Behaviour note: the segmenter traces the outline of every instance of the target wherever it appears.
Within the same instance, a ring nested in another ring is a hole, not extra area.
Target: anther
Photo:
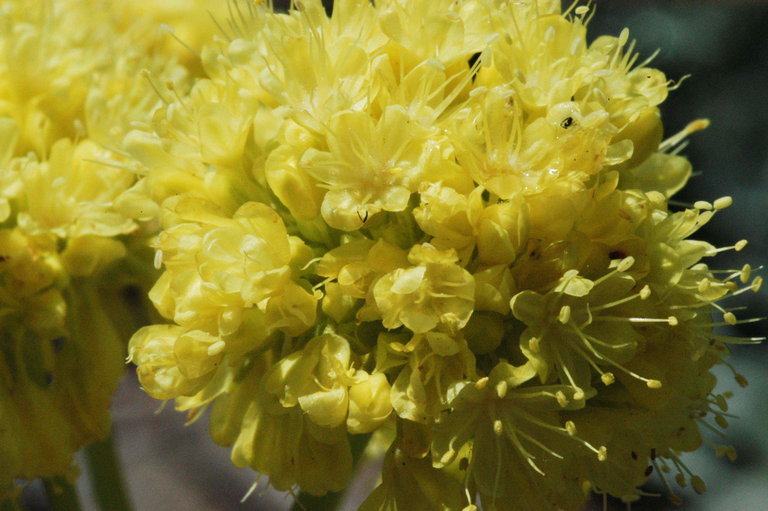
[[[489,379],[488,377],[483,377],[481,378],[475,382],[475,385],[476,389],[481,390],[485,388],[487,386]]]
[[[727,208],[733,204],[733,199],[729,196],[724,196],[714,201],[713,205],[716,210],[721,210]]]
[[[726,429],[729,425],[726,419],[723,415],[717,414],[715,417],[715,421],[721,428]]]
[[[226,345],[224,341],[220,340],[208,346],[207,352],[208,356],[212,357],[217,355],[221,353],[225,349]]]
[[[501,421],[502,420],[496,419],[493,423],[493,430],[495,435],[500,436],[502,435],[503,431],[503,425]]]
[[[621,272],[625,272],[630,269],[635,262],[635,261],[634,257],[630,256],[627,257],[621,260],[617,267],[617,271]]]
[[[687,486],[687,482],[685,477],[683,473],[678,473],[675,477],[675,479],[677,483],[680,487],[685,487]]]
[[[731,312],[726,312],[723,316],[723,320],[727,323],[731,325],[735,325],[737,321],[736,316]]]
[[[740,387],[745,388],[748,386],[748,380],[742,375],[738,373],[733,376]]]
[[[613,373],[611,372],[606,372],[601,375],[601,379],[604,385],[608,386],[614,383],[615,381],[615,377]]]
[[[725,411],[729,410],[728,409],[728,404],[726,398],[721,394],[719,394],[714,397],[715,398],[715,402],[720,410]]]
[[[746,284],[750,278],[752,269],[750,265],[749,264],[745,264],[742,268],[739,277],[741,283]]]
[[[508,386],[507,381],[503,380],[496,385],[496,392],[499,398],[502,399],[506,396],[508,390]]]
[[[647,387],[651,389],[658,389],[662,387],[662,383],[658,380],[652,379],[650,379],[646,381],[646,383]]]
[[[691,479],[691,484],[695,492],[701,494],[707,490],[706,485],[702,479],[698,476],[693,476]]]
[[[697,288],[700,294],[701,293],[705,293],[710,287],[710,280],[707,278],[703,278],[698,284]]]
[[[651,293],[651,288],[647,285],[645,285],[641,290],[639,294],[641,300],[644,300],[650,297]]]
[[[155,254],[154,255],[154,268],[159,270],[162,266],[163,256],[162,250],[156,250]]]
[[[565,407],[568,405],[569,401],[563,391],[560,390],[555,393],[556,400],[561,407]]]
[[[677,326],[678,324],[678,319],[674,316],[669,316],[668,320],[667,320],[669,325],[672,326]]]
[[[750,284],[750,288],[753,292],[757,293],[760,289],[763,281],[763,278],[758,276],[754,279],[753,280],[751,286]]]
[[[577,430],[576,426],[574,422],[569,420],[570,421],[566,421],[565,425],[565,429],[567,433],[571,436],[575,436],[577,434]]]
[[[539,353],[540,349],[540,339],[537,337],[532,337],[529,341],[529,348],[531,352],[535,353]]]
[[[710,210],[713,208],[712,204],[706,201],[700,200],[693,203],[695,204],[693,205],[695,209],[704,210]]]
[[[601,461],[606,461],[607,459],[607,447],[605,446],[600,446],[598,450],[598,460]]]
[[[737,242],[734,246],[734,250],[738,252],[742,250],[747,246],[748,242],[746,239],[742,239]]]
[[[558,319],[562,324],[566,324],[569,322],[571,315],[571,309],[569,305],[565,305],[561,307],[559,314]]]

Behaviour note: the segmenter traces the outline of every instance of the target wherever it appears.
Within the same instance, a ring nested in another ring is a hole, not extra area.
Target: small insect
[[[357,211],[357,214],[359,218],[363,224],[368,220],[369,216],[369,212],[366,210],[364,215],[361,215],[359,211]]]
[[[568,128],[574,124],[574,120],[571,116],[567,117],[562,121],[560,125],[563,129],[567,129]]]

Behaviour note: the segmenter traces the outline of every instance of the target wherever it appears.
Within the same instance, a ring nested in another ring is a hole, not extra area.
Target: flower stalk
[[[100,509],[104,511],[132,511],[129,495],[122,474],[121,465],[115,449],[114,434],[111,434],[107,439],[92,444],[85,449],[87,464],[96,499]]]

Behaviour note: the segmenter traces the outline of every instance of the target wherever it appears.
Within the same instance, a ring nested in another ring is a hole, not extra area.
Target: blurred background
[[[768,261],[768,206],[768,3],[727,0],[718,1],[596,0],[597,12],[588,29],[592,38],[602,34],[617,35],[626,25],[643,59],[658,49],[662,50],[652,64],[674,81],[691,74],[662,106],[666,135],[672,135],[695,118],[708,118],[713,122],[709,129],[693,136],[685,152],[698,174],[677,197],[680,201],[711,200],[730,194],[736,202],[697,235],[719,246],[731,245],[742,237],[750,240],[746,249],[738,254],[724,253],[714,265],[719,268],[738,268],[746,262],[756,267]],[[206,418],[185,427],[185,417],[168,406],[163,410],[140,390],[134,374],[129,370],[114,401],[115,433],[136,511],[279,511],[289,509],[293,498],[271,491],[260,494],[265,482],[243,503],[239,502],[256,480],[257,474],[231,466],[228,449],[214,445],[208,436]],[[720,372],[720,389],[736,391],[729,411],[742,418],[731,422],[727,442],[736,446],[739,456],[734,464],[706,449],[684,458],[687,464],[706,481],[709,489],[704,498],[682,489],[683,506],[674,506],[664,497],[648,497],[632,505],[634,511],[675,509],[705,511],[768,509],[768,407],[763,388],[768,388],[768,345],[733,348],[733,362],[750,382],[750,387],[741,390],[727,371]],[[768,295],[765,288],[758,294],[742,295],[750,316],[768,317]],[[353,510],[365,494],[365,487],[374,485],[375,467],[360,483],[363,488],[351,492],[347,508]],[[737,335],[763,336],[768,326],[763,322],[732,327]],[[48,509],[40,491],[33,485],[25,494],[30,510]],[[94,509],[88,481],[81,479],[85,508]],[[646,489],[649,493],[665,493],[657,476],[652,477]],[[626,510],[625,504],[609,501],[609,509]],[[601,499],[589,509],[603,509]]]

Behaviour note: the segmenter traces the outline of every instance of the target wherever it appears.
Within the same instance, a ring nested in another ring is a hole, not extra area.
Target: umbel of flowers
[[[140,324],[135,309],[121,294],[129,286],[155,281],[150,263],[141,262],[151,227],[140,223],[142,206],[129,196],[120,199],[137,180],[130,161],[118,147],[133,123],[144,121],[161,101],[140,72],[144,68],[158,78],[182,85],[187,74],[170,51],[163,53],[155,23],[146,8],[142,19],[130,18],[125,6],[116,7],[100,0],[10,0],[0,2],[0,501],[16,491],[12,481],[75,475],[71,457],[81,447],[107,436],[110,425],[108,406],[117,381],[123,373],[126,341]]]
[[[725,300],[760,285],[747,268],[713,272],[704,261],[725,249],[741,250],[746,241],[721,249],[690,237],[730,201],[728,197],[671,210],[667,199],[684,185],[692,170],[677,148],[683,137],[707,125],[700,120],[664,141],[659,109],[672,85],[662,72],[638,62],[626,32],[587,43],[588,8],[572,6],[563,13],[558,1],[339,0],[329,17],[318,0],[300,1],[283,14],[259,2],[235,1],[231,18],[200,55],[205,74],[186,95],[158,86],[163,102],[148,124],[127,134],[121,147],[142,177],[126,194],[158,216],[163,229],[153,242],[161,275],[148,295],[167,322],[142,328],[130,339],[130,354],[146,392],[194,415],[210,406],[212,439],[232,448],[232,462],[267,475],[274,488],[320,495],[347,487],[353,464],[349,438],[374,432],[388,443],[380,484],[360,508],[367,511],[399,509],[472,510],[479,501],[485,510],[579,510],[591,490],[635,500],[652,467],[671,469],[678,483],[703,491],[705,484],[682,464],[678,455],[702,446],[701,428],[725,427],[726,395],[716,393],[712,367],[723,362],[733,339],[713,332],[715,326],[739,322]],[[717,445],[718,454],[732,455],[732,449]]]

